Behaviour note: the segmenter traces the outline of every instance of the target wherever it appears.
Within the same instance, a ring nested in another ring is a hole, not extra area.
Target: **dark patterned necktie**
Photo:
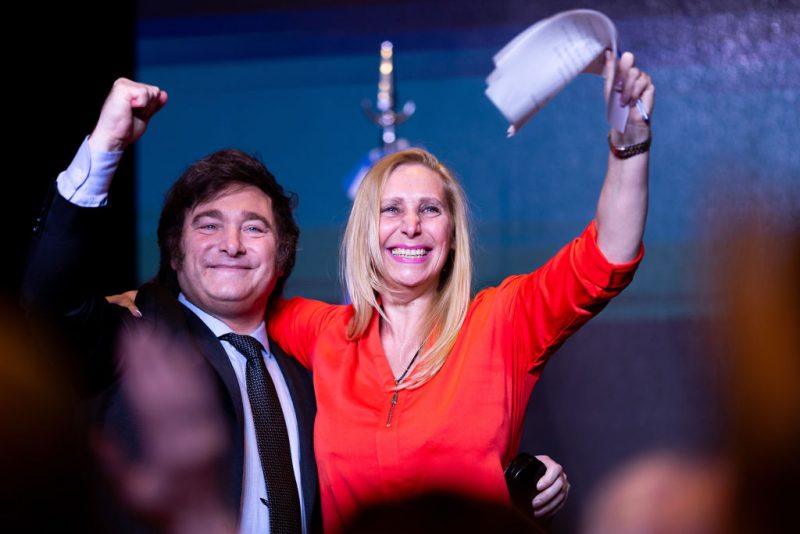
[[[285,420],[273,381],[265,366],[262,356],[262,346],[259,341],[250,336],[229,333],[219,337],[232,345],[247,358],[246,369],[246,379],[247,391],[253,416],[258,450],[266,483],[269,511],[270,534],[297,534],[302,532],[300,506]]]

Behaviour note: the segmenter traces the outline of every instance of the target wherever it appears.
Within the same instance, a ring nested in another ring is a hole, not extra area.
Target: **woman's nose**
[[[420,219],[419,214],[414,211],[408,211],[404,216],[402,221],[403,225],[403,233],[411,237],[415,236],[420,233]]]

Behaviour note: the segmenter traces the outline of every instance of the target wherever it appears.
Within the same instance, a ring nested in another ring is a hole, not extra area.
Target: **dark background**
[[[83,137],[90,133],[107,92],[118,76],[134,77],[135,3],[130,1],[112,2],[89,2],[66,6],[61,4],[45,8],[36,2],[18,5],[19,14],[9,21],[16,30],[4,32],[6,56],[6,136],[10,141],[6,172],[6,182],[10,196],[6,197],[10,212],[9,246],[3,255],[2,296],[11,303],[15,302],[32,227],[40,209],[45,194],[59,172],[66,168]],[[123,288],[135,283],[134,212],[133,158],[128,154],[114,184],[114,224],[108,230],[108,254],[119,260],[105,284],[109,288]]]

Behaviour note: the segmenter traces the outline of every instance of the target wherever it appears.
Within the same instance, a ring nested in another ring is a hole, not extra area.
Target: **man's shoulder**
[[[164,334],[186,336],[209,343],[216,339],[214,333],[205,325],[201,319],[180,302],[176,293],[166,285],[156,281],[149,281],[138,288],[135,302],[142,315],[142,319],[152,327]]]
[[[145,318],[159,321],[167,319],[173,322],[177,321],[182,323],[185,317],[182,306],[178,300],[178,295],[176,294],[165,285],[157,281],[149,281],[139,287],[135,301],[137,306],[140,310]]]

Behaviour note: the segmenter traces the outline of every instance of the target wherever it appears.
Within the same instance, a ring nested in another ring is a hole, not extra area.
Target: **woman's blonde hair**
[[[378,304],[377,295],[388,290],[383,274],[384,265],[378,230],[382,192],[388,178],[397,167],[407,164],[420,164],[434,171],[441,178],[445,196],[445,203],[452,221],[452,249],[440,275],[438,294],[422,325],[424,351],[420,353],[419,361],[412,375],[401,385],[401,389],[419,387],[433,377],[441,368],[454,344],[467,312],[471,295],[472,268],[467,204],[463,190],[451,171],[426,150],[413,148],[391,154],[378,161],[367,174],[360,185],[355,198],[341,247],[341,274],[354,308],[354,315],[348,325],[346,333],[348,339],[358,338],[365,333],[375,310],[388,320]]]

